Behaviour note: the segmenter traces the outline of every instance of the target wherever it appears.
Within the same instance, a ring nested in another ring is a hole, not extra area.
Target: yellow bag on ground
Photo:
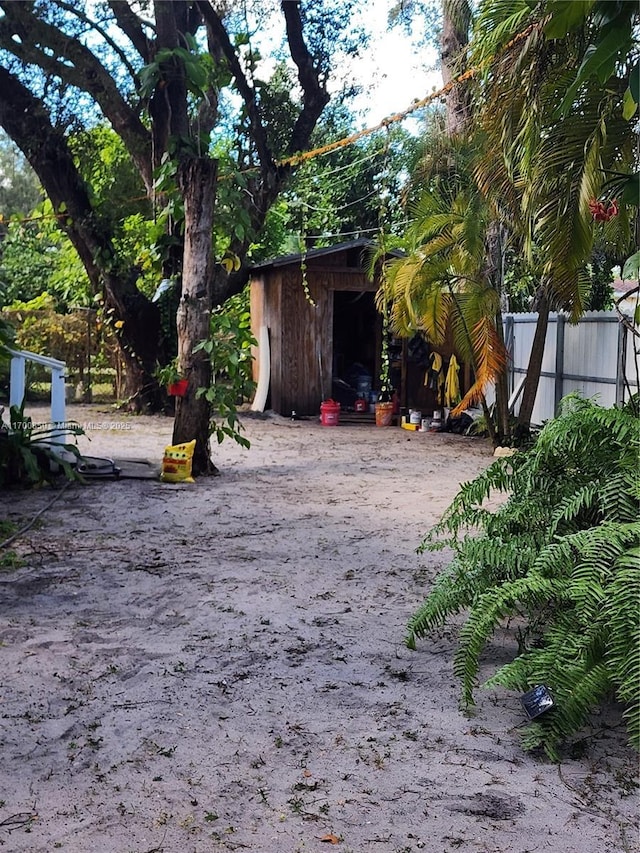
[[[176,483],[179,482],[194,482],[192,475],[192,462],[196,441],[195,439],[189,442],[165,447],[164,455],[162,465],[161,481]]]

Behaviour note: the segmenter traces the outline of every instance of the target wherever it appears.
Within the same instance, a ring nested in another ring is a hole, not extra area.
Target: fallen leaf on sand
[[[320,838],[320,842],[327,842],[333,844],[337,844],[341,841],[335,834],[330,833]]]

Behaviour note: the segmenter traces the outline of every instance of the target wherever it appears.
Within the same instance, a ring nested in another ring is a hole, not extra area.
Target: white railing
[[[43,366],[51,370],[51,406],[50,427],[53,431],[50,439],[52,443],[64,444],[67,439],[67,432],[65,428],[66,418],[65,374],[66,364],[60,360],[26,351],[19,351],[10,349],[11,358],[10,377],[10,389],[9,400],[10,406],[21,406],[24,400],[26,383],[26,362],[30,361]]]

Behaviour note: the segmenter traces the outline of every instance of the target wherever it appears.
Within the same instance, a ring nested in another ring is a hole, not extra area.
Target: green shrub
[[[11,406],[9,422],[5,423],[2,416],[4,410],[0,407],[0,488],[10,486],[32,486],[45,482],[52,482],[60,470],[68,480],[81,480],[76,470],[66,459],[51,448],[51,442],[60,431],[52,425],[34,426],[31,417],[25,416],[23,407]],[[79,425],[67,423],[64,428],[73,435],[85,434]],[[78,448],[74,445],[65,443],[61,445],[64,450],[78,458],[80,454]]]
[[[56,358],[66,363],[68,381],[86,383],[91,375],[93,381],[100,376],[115,374],[116,381],[121,369],[121,358],[116,340],[108,325],[102,322],[97,311],[79,308],[65,313],[56,312],[53,296],[45,292],[28,302],[14,302],[0,313],[0,323],[15,329],[13,345],[17,348]],[[36,383],[48,383],[50,376],[48,369],[40,365],[27,363],[27,378],[30,392]],[[0,343],[3,337],[0,325]],[[116,393],[121,389],[113,389]]]
[[[448,546],[455,552],[452,563],[439,575],[429,596],[410,621],[407,644],[414,649],[417,639],[442,626],[451,614],[467,611],[454,661],[454,671],[461,680],[464,704],[472,706],[481,653],[496,628],[515,618],[521,624],[516,659],[498,669],[484,686],[500,685],[520,692],[544,683],[554,695],[555,707],[529,724],[522,741],[525,748],[543,747],[549,757],[557,761],[562,742],[586,725],[594,708],[613,696],[626,707],[624,714],[631,742],[640,749],[640,553],[639,422],[633,402],[624,409],[603,409],[591,402],[572,397],[565,399],[562,415],[546,424],[532,449],[497,461],[475,480],[464,485],[440,522],[425,538],[420,549],[432,552]],[[497,509],[486,508],[488,497],[501,493],[508,496]]]
[[[227,437],[232,438],[242,446],[249,447],[249,441],[241,434],[242,428],[238,418],[238,406],[256,389],[252,376],[252,346],[256,345],[250,326],[250,313],[248,307],[248,289],[230,299],[211,313],[210,338],[201,342],[194,348],[194,352],[201,350],[206,352],[211,362],[212,379],[209,388],[199,388],[197,394],[207,399],[211,407],[210,433],[220,443]]]

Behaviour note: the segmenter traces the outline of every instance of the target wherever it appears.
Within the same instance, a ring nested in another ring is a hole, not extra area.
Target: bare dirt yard
[[[23,562],[0,573],[0,850],[37,853],[203,853],[238,850],[259,853],[415,853],[454,853],[600,853],[638,849],[638,764],[615,709],[602,714],[594,737],[577,740],[560,766],[522,751],[518,738],[525,721],[518,694],[479,690],[476,716],[469,718],[458,709],[459,689],[452,673],[455,627],[409,651],[402,643],[407,622],[447,555],[418,555],[415,548],[458,489],[492,460],[485,440],[370,426],[321,427],[317,422],[246,418],[249,452],[230,442],[213,449],[220,476],[177,486],[150,479],[105,480],[70,486],[14,546]],[[105,407],[75,406],[68,412],[88,429],[80,444],[85,454],[159,461],[172,433],[170,418],[124,416]],[[56,492],[45,489],[1,494],[1,517],[23,524],[48,505]],[[515,640],[500,633],[484,658],[483,676],[514,653]]]

